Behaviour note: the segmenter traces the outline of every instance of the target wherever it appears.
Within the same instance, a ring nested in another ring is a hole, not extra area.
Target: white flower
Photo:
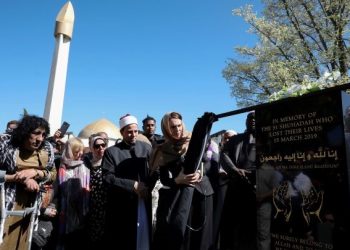
[[[280,99],[294,96],[298,96],[311,92],[331,87],[338,85],[341,81],[341,75],[339,71],[335,71],[331,72],[326,71],[320,78],[314,81],[307,75],[303,76],[303,81],[300,85],[300,83],[296,84],[294,83],[287,87],[286,86],[284,87],[280,90],[271,94],[269,97],[269,101],[274,101]]]

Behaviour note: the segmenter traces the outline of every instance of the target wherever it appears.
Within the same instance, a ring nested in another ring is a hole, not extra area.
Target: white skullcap
[[[233,130],[226,130],[225,133],[235,135],[237,135],[237,132]]]
[[[138,123],[136,117],[133,116],[129,114],[122,116],[119,121],[119,123],[120,129],[124,128],[126,126],[132,124],[134,124],[138,125]]]

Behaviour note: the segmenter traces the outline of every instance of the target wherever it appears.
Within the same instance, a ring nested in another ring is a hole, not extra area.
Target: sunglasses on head
[[[100,144],[94,144],[93,148],[94,146],[94,149],[99,149],[100,147],[105,148],[106,146],[106,144],[104,143]]]

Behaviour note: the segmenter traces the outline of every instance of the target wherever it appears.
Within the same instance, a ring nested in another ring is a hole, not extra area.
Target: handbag
[[[34,243],[40,248],[45,246],[48,242],[52,232],[53,228],[52,222],[47,220],[39,220],[37,230],[33,232],[32,241]]]

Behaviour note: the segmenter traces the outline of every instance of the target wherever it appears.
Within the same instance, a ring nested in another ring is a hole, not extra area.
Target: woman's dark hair
[[[33,115],[25,115],[19,122],[17,128],[13,130],[11,141],[13,145],[13,146],[18,147],[22,145],[24,141],[28,139],[33,131],[38,128],[44,128],[47,136],[50,132],[49,123],[43,118]]]

